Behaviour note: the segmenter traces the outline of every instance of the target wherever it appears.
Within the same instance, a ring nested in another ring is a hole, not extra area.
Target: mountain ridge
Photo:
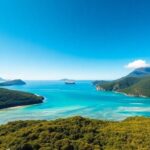
[[[150,76],[150,67],[142,67],[138,68],[133,71],[126,76],[130,77],[139,77]]]

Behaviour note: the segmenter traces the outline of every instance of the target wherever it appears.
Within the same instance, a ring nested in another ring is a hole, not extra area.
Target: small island
[[[65,78],[67,79],[63,79],[59,80],[62,81],[66,84],[71,84],[69,85],[76,84],[75,80],[69,79]]]
[[[10,107],[21,106],[26,105],[37,104],[42,103],[44,98],[42,96],[38,96],[31,93],[18,91],[14,90],[4,89],[5,88],[0,88],[0,109],[8,108]]]
[[[76,84],[74,80],[67,80],[66,79],[65,84],[72,84],[70,85],[75,84]]]
[[[7,86],[20,85],[25,85],[26,83],[20,79],[15,79],[17,80],[11,80],[3,82],[0,83],[0,86]]]

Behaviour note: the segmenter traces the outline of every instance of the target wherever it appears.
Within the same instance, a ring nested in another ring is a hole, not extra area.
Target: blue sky
[[[128,69],[124,66],[133,61],[140,59],[149,63],[150,49],[150,18],[149,20],[150,12],[150,0],[69,0],[1,0],[0,5],[0,76],[6,78],[39,79],[45,80],[50,79],[72,78],[75,79],[114,79],[125,75],[133,69]]]

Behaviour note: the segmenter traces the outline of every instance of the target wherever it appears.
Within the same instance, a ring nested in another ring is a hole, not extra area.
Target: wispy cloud
[[[126,68],[130,69],[134,69],[144,67],[149,67],[150,65],[150,64],[149,64],[144,60],[138,59],[140,60],[136,60],[127,64],[125,67]]]

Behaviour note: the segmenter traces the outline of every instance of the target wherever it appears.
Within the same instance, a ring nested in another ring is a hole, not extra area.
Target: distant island
[[[76,84],[75,80],[69,79],[63,79],[59,80],[62,81],[66,84]]]
[[[75,84],[77,83],[73,80],[67,80],[66,79],[65,84]]]
[[[5,125],[0,125],[0,149],[4,150],[8,149],[15,150],[150,150],[150,118],[140,117],[134,117],[128,118],[123,121],[118,122],[112,121],[107,121],[90,119],[77,116],[78,117],[73,117],[65,119],[58,119],[54,121],[42,121],[38,120],[34,121],[33,120],[27,121],[19,121],[11,122]]]
[[[96,89],[99,90],[110,91],[114,91],[127,94],[127,95],[141,97],[150,97],[150,67],[147,67],[143,68],[139,68],[135,70],[128,75],[119,79],[109,82],[105,81],[107,82],[98,81],[100,82],[97,81],[95,85],[96,85]]]
[[[15,79],[17,80],[13,80],[5,81],[0,83],[0,86],[6,86],[19,85],[25,85],[26,84],[23,80],[19,79]]]
[[[2,88],[0,88],[0,109],[12,107],[19,106],[34,104],[42,103],[44,98],[42,96],[38,96],[27,92],[16,91],[14,90],[10,90]]]

